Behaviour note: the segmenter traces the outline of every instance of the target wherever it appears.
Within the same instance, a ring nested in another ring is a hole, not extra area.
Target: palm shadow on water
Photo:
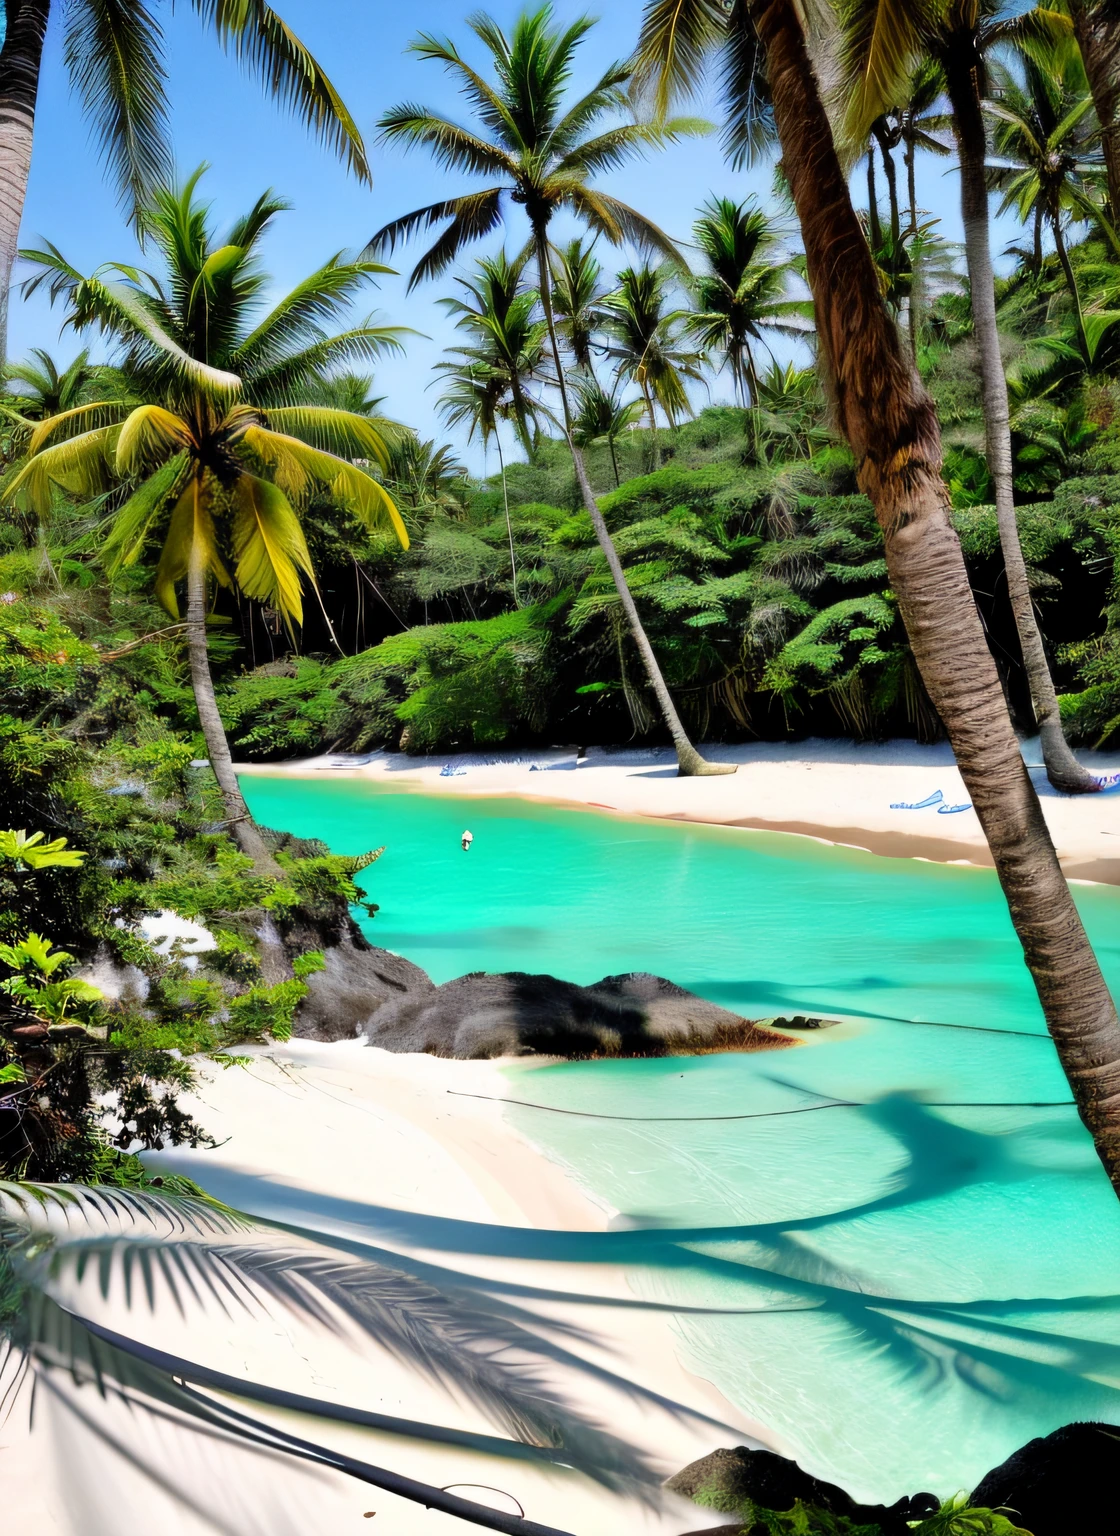
[[[653,1218],[634,1217],[622,1229],[603,1232],[547,1231],[427,1215],[292,1188],[280,1181],[235,1171],[207,1172],[223,1197],[296,1234],[396,1267],[450,1295],[461,1296],[535,1336],[535,1348],[553,1361],[690,1416],[691,1412],[650,1394],[575,1353],[582,1330],[537,1313],[534,1302],[645,1310],[687,1317],[748,1318],[807,1311],[844,1324],[844,1347],[889,1362],[897,1381],[929,1387],[952,1378],[991,1402],[1036,1400],[1058,1424],[1067,1401],[1088,1378],[1120,1408],[1120,1344],[1090,1336],[1092,1321],[1120,1318],[1120,1293],[1073,1295],[1007,1295],[919,1298],[889,1292],[804,1243],[805,1238],[942,1200],[975,1185],[1016,1186],[1039,1174],[1003,1134],[980,1132],[948,1121],[913,1099],[895,1095],[851,1110],[892,1135],[903,1156],[885,1191],[860,1203],[812,1215],[727,1225],[666,1225]],[[594,1268],[613,1264],[683,1282],[691,1296],[703,1280],[742,1287],[744,1302],[707,1306],[596,1294]],[[588,1267],[589,1287],[578,1292],[473,1274],[468,1260],[503,1258]],[[468,1261],[467,1266],[412,1257],[416,1251]],[[1044,1327],[1046,1315],[1060,1316],[1065,1326]]]

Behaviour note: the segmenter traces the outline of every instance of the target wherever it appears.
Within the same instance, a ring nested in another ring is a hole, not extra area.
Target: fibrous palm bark
[[[960,159],[962,213],[975,338],[981,366],[987,460],[994,487],[998,526],[1008,589],[1048,777],[1055,788],[1068,793],[1094,792],[1100,786],[1076,759],[1065,739],[1054,685],[1035,612],[1015,514],[1008,393],[999,340],[990,241],[985,129],[973,62],[950,48],[943,59]]]
[[[45,34],[50,11],[50,0],[7,0],[5,37],[0,54],[0,366],[7,358],[8,295],[13,267],[18,251],[19,233],[31,160],[39,71]]]
[[[767,77],[787,175],[802,228],[822,356],[831,374],[839,423],[858,457],[860,486],[870,498],[883,533],[888,570],[921,675],[948,731],[961,773],[984,831],[1049,1027],[1081,1114],[1114,1187],[1120,1192],[1120,1021],[1062,873],[1016,738],[972,594],[941,474],[941,446],[938,419],[883,304],[870,254],[851,203],[794,0],[753,0],[749,14],[765,53]]]

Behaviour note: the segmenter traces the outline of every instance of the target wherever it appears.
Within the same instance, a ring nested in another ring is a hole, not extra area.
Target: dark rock
[[[397,1052],[426,1052],[448,1057],[473,1058],[537,1053],[570,1057],[607,1056],[653,1056],[721,1050],[777,1049],[789,1043],[666,980],[643,973],[608,977],[586,988],[545,975],[473,973],[417,995],[406,995],[385,1004],[371,1017],[364,1031],[371,1044]]]
[[[1117,1528],[1118,1476],[1120,1472],[1120,1426],[1094,1423],[1073,1423],[1027,1443],[984,1477],[971,1496],[974,1506],[1005,1510],[1013,1521],[1036,1536],[1070,1536],[1075,1531],[1104,1531]]]
[[[364,1031],[383,1007],[403,997],[422,999],[436,989],[422,968],[386,950],[370,946],[355,926],[353,932],[345,929],[336,943],[322,948],[326,968],[308,977],[308,994],[299,1006],[292,1029],[297,1037],[326,1041],[351,1039]]]
[[[791,1017],[777,1017],[763,1021],[770,1027],[783,1030],[815,1030],[833,1027],[837,1024],[838,1020],[811,1016],[796,1015]]]
[[[845,1490],[806,1473],[795,1461],[764,1450],[741,1447],[719,1449],[689,1465],[664,1484],[668,1489],[691,1499],[701,1499],[705,1506],[719,1513],[745,1512],[751,1504],[770,1511],[786,1512],[798,1502],[849,1519],[856,1524],[878,1524],[883,1536],[910,1536],[908,1523],[936,1512],[940,1502],[930,1493],[903,1498],[890,1507],[858,1505]],[[716,1528],[720,1536],[742,1529],[734,1526]]]

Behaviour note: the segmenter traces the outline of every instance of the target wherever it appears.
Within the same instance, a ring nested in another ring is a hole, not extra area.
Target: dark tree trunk
[[[702,776],[735,773],[734,765],[712,764],[703,759],[691,742],[681,722],[652,647],[643,627],[620,560],[590,484],[582,454],[572,437],[572,418],[553,312],[546,242],[542,231],[537,233],[537,252],[540,289],[562,404],[564,427],[584,507],[589,516],[600,548],[606,560],[630,630],[641,657],[675,748],[680,776]]]
[[[227,825],[242,852],[252,859],[257,873],[276,878],[281,872],[250,814],[234,771],[227,739],[217,706],[206,641],[206,573],[197,551],[191,561],[187,579],[187,635],[192,687],[210,763],[224,801]]]
[[[6,0],[6,31],[0,55],[0,367],[7,361],[7,326],[11,275],[18,251],[20,227],[31,161],[37,93],[43,45],[52,0]]]
[[[883,534],[889,573],[923,681],[949,733],[957,761],[981,822],[1049,1027],[1080,1111],[1114,1187],[1120,1192],[1120,1022],[1062,873],[1016,739],[972,594],[941,475],[941,443],[936,411],[903,351],[898,332],[882,302],[877,277],[848,192],[793,0],[753,0],[749,10],[763,47],[785,169],[801,224],[823,363],[830,371],[839,422],[858,459],[860,485],[872,501]]]
[[[513,599],[516,607],[520,607],[517,585],[517,572],[511,521],[508,498],[508,491],[503,454],[499,437],[495,434],[495,440],[499,458],[503,495],[503,502],[511,560],[511,568]]]
[[[1009,594],[1048,777],[1055,788],[1068,793],[1095,792],[1100,785],[1079,763],[1064,738],[1057,698],[1033,604],[1015,514],[1008,396],[998,333],[990,242],[988,190],[985,172],[986,138],[976,77],[970,66],[972,50],[962,60],[960,47],[945,58],[947,84],[960,158],[962,214],[975,336],[981,367],[987,459],[994,486],[998,525]]]

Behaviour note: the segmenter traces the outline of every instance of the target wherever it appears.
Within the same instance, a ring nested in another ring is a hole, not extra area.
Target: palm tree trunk
[[[875,170],[875,143],[873,139],[868,143],[867,166],[868,222],[868,238],[872,248],[877,254],[882,243],[882,231],[878,208],[878,201]]]
[[[915,170],[916,148],[913,138],[907,138],[905,142],[904,157],[906,167],[909,210],[908,237],[913,238],[917,233],[916,177]],[[912,265],[907,307],[907,322],[911,356],[917,362],[918,338],[918,319],[916,275]]]
[[[1035,209],[1033,231],[1033,260],[1034,276],[1037,278],[1041,276],[1043,261],[1042,242],[1043,220],[1043,210],[1040,203]]]
[[[620,475],[616,452],[614,435],[609,433],[608,436],[608,443],[614,476],[616,484],[616,489],[620,487]]]
[[[1061,228],[1060,209],[1055,208],[1050,215],[1050,223],[1055,242],[1056,251],[1072,299],[1079,342],[1086,368],[1091,367],[1092,358],[1084,323],[1083,313],[1075,275],[1072,268]]]
[[[1070,0],[1069,10],[1101,132],[1101,145],[1105,162],[1109,205],[1113,224],[1120,220],[1120,15],[1103,0],[1087,4],[1085,0]]]
[[[582,454],[572,436],[572,418],[553,312],[546,239],[543,231],[536,231],[536,241],[541,300],[544,310],[562,405],[564,428],[583,502],[620,599],[626,619],[640,654],[676,751],[679,776],[704,776],[735,773],[735,766],[707,763],[693,746],[682,724],[652,647],[643,627],[620,560],[591,487]]]
[[[281,872],[249,812],[234,771],[228,743],[217,705],[208,656],[206,636],[206,571],[197,548],[192,554],[187,580],[187,635],[192,686],[211,767],[224,800],[227,824],[242,852],[251,858],[258,874],[277,877]]]
[[[916,173],[915,169],[916,151],[916,145],[913,138],[907,138],[904,154],[907,173],[908,198],[909,208],[909,223],[908,232],[911,237],[916,235],[918,227],[916,193]]]
[[[661,467],[660,445],[656,420],[654,400],[646,382],[644,378],[639,382],[645,400],[649,423],[651,455],[651,468],[655,471]]]
[[[514,545],[508,499],[508,491],[503,454],[499,437],[495,432],[495,440],[497,445],[503,494],[504,509],[511,560],[511,567],[514,607],[520,607],[517,586],[517,572]]]
[[[785,169],[800,220],[823,363],[830,372],[839,423],[859,461],[859,483],[872,502],[884,537],[888,572],[923,681],[948,731],[958,763],[987,839],[1031,976],[1080,1112],[1113,1185],[1120,1195],[1120,1022],[1062,873],[1007,712],[1000,683],[974,601],[941,474],[941,443],[936,411],[905,355],[896,329],[882,301],[877,278],[842,172],[794,0],[752,0],[749,11],[762,45]]]
[[[901,228],[896,171],[894,160],[886,141],[886,137],[880,129],[875,135],[881,152],[888,188],[891,234],[896,260],[898,246],[901,240]]]
[[[7,0],[7,24],[0,56],[0,366],[7,362],[7,323],[11,276],[18,249],[20,228],[31,161],[35,112],[43,43],[52,0]]]
[[[960,159],[962,214],[975,336],[981,365],[987,460],[995,491],[998,526],[1009,594],[1048,777],[1054,787],[1069,794],[1099,790],[1098,782],[1077,762],[1065,739],[1055,690],[1036,617],[1018,531],[1014,503],[1008,397],[997,326],[994,281],[990,249],[988,190],[985,176],[986,136],[974,75],[966,60],[947,59],[946,77]]]

